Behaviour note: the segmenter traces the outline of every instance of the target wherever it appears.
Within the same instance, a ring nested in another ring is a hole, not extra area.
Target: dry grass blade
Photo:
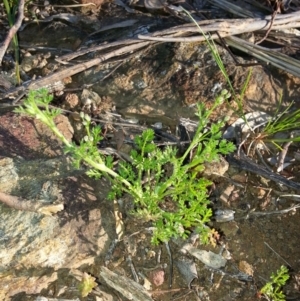
[[[227,37],[225,40],[228,45],[240,50],[253,56],[257,58],[262,61],[277,67],[290,73],[300,78],[300,61],[281,53],[277,51],[273,50],[250,43],[244,40],[237,37]]]

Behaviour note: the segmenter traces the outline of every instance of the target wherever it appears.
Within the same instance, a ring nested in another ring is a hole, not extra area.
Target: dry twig
[[[0,192],[0,202],[1,202],[13,208],[18,210],[35,212],[44,214],[45,215],[51,215],[56,213],[64,209],[64,208],[63,204],[56,204],[46,205],[38,201],[32,201],[26,200]]]
[[[274,21],[275,18],[280,8],[278,2],[276,2],[276,8],[273,13],[272,16],[271,22],[267,31],[263,38],[256,42],[256,44],[259,44],[263,42],[268,36],[272,28]]]

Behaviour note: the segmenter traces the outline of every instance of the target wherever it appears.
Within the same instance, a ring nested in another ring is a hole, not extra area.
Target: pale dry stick
[[[138,283],[139,283],[139,277],[134,266],[132,259],[130,255],[128,255],[126,259],[126,263],[127,262],[129,267],[130,267],[134,280]]]
[[[113,57],[122,55],[149,45],[151,42],[145,42],[141,43],[137,43],[133,45],[126,46],[103,55],[95,59],[82,63],[76,65],[57,72],[57,73],[52,74],[43,78],[32,82],[28,85],[27,89],[34,90],[45,87],[50,83],[57,81],[81,72],[86,70],[92,67],[100,64],[109,59]]]
[[[143,286],[125,276],[120,275],[115,273],[111,271],[107,268],[103,266],[102,265],[99,275],[102,281],[102,278],[106,284],[116,290],[126,298],[133,301],[153,301],[149,292],[145,290]]]
[[[123,220],[122,214],[120,211],[120,207],[116,199],[113,203],[114,213],[116,229],[116,232],[118,241],[120,241],[123,239],[124,235],[125,228]]]
[[[36,301],[80,301],[80,299],[79,298],[73,299],[64,299],[58,298],[60,299],[54,298],[50,298],[42,296],[38,296],[35,300]]]
[[[242,28],[246,29],[250,26],[252,31],[256,31],[258,27],[265,31],[272,17],[271,15],[261,18],[233,19],[225,19],[203,20],[196,22],[201,28],[205,28],[210,29],[207,31],[231,31],[236,28],[240,30]],[[291,14],[277,15],[275,20],[273,26],[277,26],[276,29],[294,24],[300,21],[300,17],[298,13],[289,13]],[[164,35],[169,34],[176,33],[180,31],[184,32],[188,31],[199,32],[199,30],[193,25],[191,25],[195,23],[191,23],[183,25],[177,26],[158,32],[154,32],[153,35]]]
[[[299,61],[296,60],[288,56],[266,48],[249,43],[243,39],[239,39],[231,36],[234,35],[245,32],[252,32],[259,29],[258,25],[262,26],[261,29],[265,29],[272,19],[272,16],[268,16],[263,19],[251,19],[252,23],[247,26],[243,22],[239,23],[230,31],[227,24],[223,24],[224,26],[218,30],[220,30],[218,34],[211,34],[210,39],[217,39],[220,37],[225,37],[225,41],[230,45],[255,57],[267,63],[269,63],[294,75],[300,77]],[[274,21],[272,29],[275,30],[289,28],[298,27],[300,14],[291,13],[288,18],[279,15]],[[155,33],[150,36],[148,35],[138,35],[139,38],[147,40],[170,42],[193,42],[206,40],[203,36],[179,38],[173,36],[165,37],[157,37]],[[205,21],[200,21],[199,24],[204,32],[208,31],[204,24]],[[181,34],[187,30],[194,31],[198,30],[195,25],[195,29],[187,28],[181,29]],[[169,31],[164,31],[163,33],[172,33]],[[247,47],[243,46],[247,42]],[[287,22],[288,19],[292,22]]]
[[[229,20],[225,19],[217,20],[206,20],[198,22],[204,32],[211,32],[215,31],[224,32],[228,35],[234,35],[239,33],[250,32],[258,30],[262,30],[268,25],[269,17],[267,17],[263,20],[259,19],[239,19]],[[197,33],[199,32],[197,27],[190,24],[179,26],[177,26],[147,35],[139,35],[138,37],[141,39],[149,40],[150,37],[165,36],[164,38],[174,38],[175,42],[177,38],[174,35],[178,36],[191,33]],[[96,51],[104,50],[105,49],[122,45],[127,45],[137,43],[137,39],[127,39],[125,40],[108,43],[76,51],[76,52],[59,57],[59,61],[69,61],[77,57]],[[295,27],[300,27],[300,15],[293,13],[281,16],[277,16],[274,22],[273,29],[279,29],[282,25],[288,28]],[[219,38],[216,34],[212,38]]]
[[[259,212],[254,211],[249,213],[248,216],[251,215],[259,216],[263,216],[275,214],[284,214],[294,210],[300,208],[300,204],[297,204],[285,209],[272,211],[264,212]]]
[[[278,159],[277,168],[277,172],[279,172],[283,170],[284,169],[283,164],[284,166],[284,161],[289,147],[292,143],[294,141],[290,141],[286,142],[283,146],[282,151],[281,151]],[[290,136],[291,140],[293,138],[293,134],[291,132],[291,138]]]
[[[204,33],[217,31],[227,35],[233,35],[260,30],[266,30],[273,16],[267,16],[263,18],[234,19],[226,19],[204,20],[197,22],[197,23],[201,28]],[[145,35],[138,35],[138,38],[143,39],[151,38],[156,37],[166,37],[169,35],[179,36],[179,37],[188,33],[199,33],[199,29],[189,23],[181,26],[177,26],[164,30]],[[275,20],[274,20],[272,29],[277,30],[286,28],[290,28],[299,27],[300,15],[296,13],[292,13],[283,16],[277,15]],[[176,38],[173,40],[176,41]]]
[[[168,294],[172,292],[178,292],[188,290],[188,288],[185,287],[185,288],[168,289],[164,290],[158,290],[148,291],[154,295],[157,295]]]
[[[101,82],[108,78],[110,76],[120,67],[125,63],[125,60],[121,60],[121,62],[120,62],[107,74],[99,81]]]
[[[137,37],[142,40],[154,41],[161,42],[199,42],[206,41],[206,38],[202,35],[195,36],[189,37],[180,37],[182,36],[177,37],[174,35],[166,36],[144,35],[139,34]],[[263,30],[264,26],[262,27],[260,26],[256,29],[251,27],[243,28],[228,28],[229,31],[225,31],[227,28],[223,28],[213,29],[214,28],[205,29],[205,33],[218,30],[218,34],[209,34],[209,38],[213,40],[229,37],[240,34],[244,33],[251,32],[258,30]],[[300,22],[298,21],[291,24],[287,24],[275,26],[272,27],[272,30],[275,30],[291,28],[295,28],[300,26]],[[189,34],[196,31],[197,30],[192,30]]]
[[[294,194],[284,194],[280,191],[278,191],[272,188],[268,188],[260,186],[254,186],[252,187],[265,190],[269,191],[268,192],[267,196],[272,192],[278,196],[279,198],[283,197],[281,198],[289,198],[293,200],[294,201],[299,202],[300,200],[300,195]]]
[[[196,293],[192,290],[187,291],[185,294],[181,295],[177,296],[179,297],[173,297],[172,299],[173,301],[182,300],[186,300],[188,299],[188,295],[193,294],[198,297]],[[199,298],[198,300],[200,300]]]
[[[103,55],[97,58],[91,60],[84,63],[80,63],[76,65],[64,69],[40,79],[34,80],[22,86],[9,91],[1,97],[5,98],[9,98],[13,94],[17,94],[15,93],[22,92],[32,90],[36,90],[42,88],[46,88],[52,91],[52,93],[54,88],[55,90],[55,85],[63,79],[79,73],[88,69],[92,67],[96,66],[113,57],[122,55],[130,53],[133,51],[140,49],[153,43],[154,42],[143,42],[135,40],[136,44],[126,46]],[[12,103],[15,104],[15,102]]]
[[[100,29],[91,33],[87,36],[88,38],[96,34],[109,30],[120,28],[126,27],[130,27],[136,23],[138,21],[134,19],[127,19],[127,20],[116,23],[109,25],[101,27]]]
[[[249,137],[250,137],[251,133],[248,133],[245,138],[241,143],[239,146],[238,151],[238,155],[240,155],[241,147],[246,142]],[[246,155],[249,156],[252,146],[255,142],[255,139],[253,139],[250,143],[248,148],[247,151]]]
[[[283,194],[280,192],[274,191],[275,194],[279,196],[279,198],[288,198],[296,202],[300,202],[300,195],[292,194]]]
[[[73,52],[73,50],[65,48],[46,47],[40,46],[30,45],[22,43],[19,43],[19,47],[28,50],[28,52],[35,52],[40,50],[42,51],[56,53],[69,53]]]
[[[171,250],[170,246],[168,242],[165,242],[165,246],[168,254],[170,264],[169,262],[169,288],[171,288],[173,283],[173,259]]]
[[[10,29],[6,38],[3,43],[3,44],[0,48],[0,66],[2,63],[2,61],[5,53],[12,39],[17,32],[18,30],[21,26],[24,16],[24,8],[25,0],[19,0],[18,11],[18,17],[16,22]]]
[[[253,17],[253,14],[256,14],[251,11],[246,9],[245,7],[241,8],[240,6],[234,4],[230,1],[224,0],[209,0],[210,2],[219,7],[220,7],[226,11],[242,17]],[[271,29],[276,30],[273,26],[275,18],[284,18],[284,14],[277,14],[280,9],[280,3],[282,6],[282,1],[278,1],[280,2],[279,4],[277,0],[276,2],[276,6],[275,11],[268,8],[258,3],[249,1],[247,2],[250,2],[252,6],[253,4],[261,9],[268,10],[272,12],[271,17],[270,24],[268,29],[264,37],[259,42],[255,43],[258,44],[265,40],[269,34],[271,30]],[[286,11],[288,9],[290,0],[288,0],[286,4],[283,5]],[[290,44],[288,40],[285,42]],[[260,12],[259,15],[263,15]]]
[[[263,243],[271,250],[280,258],[291,268],[293,267],[281,256],[266,242]]]
[[[35,201],[25,200],[18,197],[9,195],[2,192],[0,192],[0,201],[8,206],[18,210],[25,211],[29,211],[34,212],[41,213],[45,215],[51,215],[56,213],[64,209],[64,208],[63,204],[56,204],[46,205],[41,202]]]
[[[300,199],[300,195],[292,194],[280,194],[281,197],[291,197],[295,198]]]
[[[69,54],[64,55],[59,57],[59,60],[62,61],[69,61],[73,59],[87,54],[91,52],[99,51],[114,47],[128,45],[135,44],[139,42],[137,39],[126,39],[128,40],[123,40],[110,43],[106,43],[106,42],[100,45],[95,46],[81,49]]]
[[[64,5],[50,5],[53,7],[62,7],[66,8],[79,7],[92,6],[96,6],[96,4],[94,3],[89,2],[89,3],[80,4]],[[43,7],[46,5],[40,4],[34,4],[39,7]]]

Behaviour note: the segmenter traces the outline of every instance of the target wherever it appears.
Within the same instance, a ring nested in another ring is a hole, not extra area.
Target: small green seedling
[[[131,152],[128,162],[120,162],[115,170],[113,166],[113,158],[109,156],[103,156],[99,151],[97,145],[102,138],[100,126],[91,126],[91,120],[89,116],[82,114],[83,123],[86,129],[86,135],[79,145],[67,141],[65,137],[60,133],[55,124],[54,119],[60,112],[60,110],[49,109],[49,104],[52,99],[47,90],[31,91],[23,106],[17,109],[16,112],[24,113],[40,120],[48,126],[62,141],[65,145],[65,151],[71,155],[77,168],[84,164],[89,167],[88,175],[98,179],[105,175],[111,181],[112,188],[108,198],[113,200],[126,194],[131,197],[135,205],[134,214],[145,221],[152,221],[155,228],[152,239],[153,244],[167,241],[173,237],[186,237],[194,227],[200,232],[203,243],[207,243],[212,236],[206,224],[210,219],[212,212],[209,206],[207,187],[213,183],[200,176],[204,168],[204,163],[218,160],[220,154],[228,154],[235,149],[233,144],[222,139],[221,129],[225,123],[224,119],[208,126],[210,114],[231,95],[225,90],[217,97],[212,108],[208,111],[202,104],[198,105],[198,127],[194,136],[187,149],[182,156],[178,156],[178,151],[176,147],[166,146],[160,149],[154,142],[154,133],[153,129],[148,129],[134,139],[135,147]]]
[[[289,106],[282,111],[281,112],[279,108],[275,113],[276,117],[272,118],[268,118],[264,123],[258,125],[252,129],[245,140],[247,147],[247,153],[253,152],[258,149],[258,146],[263,146],[263,149],[270,152],[274,147],[270,148],[274,145],[276,150],[282,151],[285,146],[287,149],[287,146],[294,142],[300,142],[300,133],[299,129],[300,125],[300,109],[293,110],[292,107],[294,103],[293,101]]]
[[[277,270],[276,274],[272,273],[271,277],[271,281],[267,282],[264,286],[260,291],[260,295],[263,295],[267,300],[272,301],[285,301],[286,299],[284,293],[282,292],[282,288],[286,283],[289,278],[288,270],[286,266],[281,266],[279,270]]]

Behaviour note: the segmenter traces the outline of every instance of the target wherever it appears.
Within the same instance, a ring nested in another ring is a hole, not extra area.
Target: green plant
[[[278,138],[273,136],[276,134],[282,132],[289,132],[298,130],[300,125],[300,110],[289,112],[293,104],[292,102],[281,114],[278,109],[276,113],[275,113],[278,117],[269,120],[269,121],[261,131],[259,134],[254,133],[251,137],[253,139],[250,145],[254,144],[255,146],[259,143],[270,142],[276,146],[277,148],[281,149],[280,144],[286,142],[300,142],[300,136],[295,137],[283,138]],[[252,70],[251,68],[246,79],[238,96],[235,92],[232,84],[225,67],[217,48],[215,44],[213,39],[211,39],[210,34],[205,34],[202,29],[196,21],[188,11],[183,8],[181,9],[184,11],[197,27],[199,31],[204,37],[207,44],[213,57],[224,77],[229,87],[235,101],[239,109],[236,111],[232,108],[240,117],[244,119],[245,123],[250,127],[243,111],[243,107],[242,103],[251,77]]]
[[[16,0],[3,0],[5,8],[7,14],[7,18],[9,23],[10,28],[11,27],[13,26],[15,21],[15,17],[16,11],[18,7],[18,1]],[[20,61],[19,52],[19,44],[17,35],[14,35],[12,40],[13,40],[14,51],[15,55],[16,67],[15,65],[16,81],[19,85],[21,81],[20,76],[20,70],[19,65]]]
[[[293,101],[289,106],[280,113],[278,109],[276,113],[277,117],[269,120],[265,127],[263,129],[261,135],[265,141],[271,142],[280,148],[279,143],[290,142],[290,141],[295,142],[300,142],[300,136],[293,137],[283,138],[274,137],[275,134],[284,132],[289,134],[293,131],[299,131],[300,123],[300,109],[294,110],[290,110],[294,104]]]
[[[212,111],[229,95],[225,93],[217,98],[213,108],[209,111],[205,110],[203,105],[199,105],[198,110],[199,123],[198,128],[192,141],[188,148],[182,156],[178,158],[178,152],[176,148],[167,146],[162,150],[152,142],[154,138],[154,132],[151,130],[144,131],[142,135],[135,138],[135,144],[138,148],[131,152],[132,163],[121,163],[119,169],[119,174],[130,181],[132,191],[138,192],[134,200],[137,207],[136,214],[144,220],[152,220],[155,224],[155,230],[152,240],[155,244],[159,241],[166,241],[173,237],[180,236],[184,237],[188,234],[191,227],[195,225],[202,234],[202,239],[207,242],[207,233],[208,229],[203,225],[210,220],[212,212],[208,209],[209,203],[207,196],[207,187],[212,183],[208,180],[198,176],[204,168],[203,163],[218,160],[218,154],[227,154],[234,149],[233,145],[221,139],[221,135],[220,128],[224,126],[224,122],[222,121],[212,125],[210,129],[205,132],[209,121],[209,117]],[[121,195],[123,191],[122,187],[116,182],[109,197],[113,199]],[[193,154],[189,162],[185,162],[191,152]]]
[[[65,145],[66,153],[71,153],[74,160],[74,165],[78,168],[82,162],[114,178],[118,179],[126,185],[130,187],[130,183],[125,180],[120,178],[119,175],[106,165],[105,158],[98,152],[97,144],[101,139],[100,131],[101,132],[100,127],[94,127],[90,130],[90,117],[86,115],[82,115],[83,121],[88,135],[81,141],[79,147],[73,142],[69,142],[60,132],[56,126],[54,120],[61,112],[59,109],[50,109],[49,105],[53,98],[53,96],[49,94],[47,88],[34,91],[30,91],[27,98],[24,102],[24,105],[16,109],[15,112],[22,113],[40,120],[50,128],[53,132]],[[108,164],[109,160],[107,160]]]
[[[98,150],[97,143],[102,139],[100,126],[91,127],[91,120],[89,116],[82,114],[87,136],[81,141],[79,146],[67,141],[63,135],[59,132],[53,120],[61,111],[48,108],[52,98],[46,90],[30,91],[28,98],[24,102],[24,106],[17,109],[16,111],[39,119],[47,125],[63,142],[66,146],[65,151],[71,155],[77,168],[85,162],[91,169],[86,173],[90,176],[97,178],[104,176],[108,177],[113,185],[108,197],[112,200],[126,193],[131,196],[135,205],[135,215],[149,221],[153,221],[155,228],[151,243],[156,244],[160,241],[167,241],[172,237],[186,237],[192,227],[196,227],[201,234],[204,243],[209,241],[209,228],[205,226],[212,214],[207,197],[207,188],[212,182],[200,176],[204,168],[204,162],[211,162],[219,159],[219,154],[227,154],[235,149],[233,144],[221,139],[221,129],[224,125],[225,121],[219,121],[208,127],[210,115],[222,102],[230,96],[227,91],[222,91],[221,95],[217,97],[213,107],[208,111],[201,103],[198,107],[199,124],[195,134],[189,146],[182,156],[178,156],[178,151],[176,147],[167,146],[160,148],[153,143],[154,133],[151,129],[145,131],[134,139],[136,148],[130,154],[131,162],[119,163],[118,170],[113,170],[113,158],[109,156],[103,157]]]
[[[251,133],[247,135],[247,137],[245,140],[246,144],[249,144],[247,153],[250,153],[251,149],[256,150],[258,145],[262,146],[263,144],[265,150],[270,150],[269,146],[272,144],[279,150],[283,150],[284,144],[285,143],[289,145],[293,142],[299,142],[300,140],[299,132],[300,120],[300,109],[292,110],[293,102],[289,105],[282,111],[280,111],[281,101],[275,113],[275,118],[269,118],[264,122],[260,124],[253,128]]]
[[[267,300],[278,301],[282,301],[286,300],[285,297],[284,293],[282,292],[282,288],[286,283],[289,278],[288,270],[286,266],[281,266],[279,270],[277,270],[276,274],[272,273],[271,277],[271,281],[267,282],[260,291],[260,295],[261,293]]]

